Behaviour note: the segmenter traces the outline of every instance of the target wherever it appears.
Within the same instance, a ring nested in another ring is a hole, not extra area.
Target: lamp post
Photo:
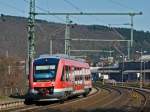
[[[105,84],[104,79],[104,58],[99,58],[102,63],[103,74],[102,72],[101,76],[102,80],[102,85],[104,85]]]
[[[145,73],[146,65],[145,67],[146,62],[144,60],[144,69],[143,67],[144,71],[143,82],[144,85],[145,83]]]
[[[124,64],[126,56],[124,55],[123,55],[119,57],[123,58],[122,59],[122,68],[121,81],[123,87],[124,77]]]
[[[143,73],[142,68],[143,70],[142,65],[142,57],[143,53],[146,53],[148,51],[142,51],[142,48],[141,51],[136,51],[136,53],[139,53],[141,57],[140,58],[140,64],[141,62],[140,67],[140,83],[139,81],[140,85],[140,88],[144,87],[143,86],[143,78],[142,71]]]

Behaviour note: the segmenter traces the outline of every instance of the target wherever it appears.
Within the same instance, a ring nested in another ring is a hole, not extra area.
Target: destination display
[[[56,65],[44,65],[40,66],[36,66],[36,70],[49,70],[47,69],[54,70],[56,66]]]

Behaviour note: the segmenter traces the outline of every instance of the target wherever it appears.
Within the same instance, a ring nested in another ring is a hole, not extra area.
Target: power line
[[[82,12],[79,7],[78,7],[71,2],[67,0],[63,0],[70,5],[75,9],[78,11]]]
[[[82,10],[74,4],[71,2],[67,0],[62,0],[71,6],[78,11],[82,13]],[[77,19],[78,22],[79,20],[73,16],[70,15],[71,17]]]
[[[83,11],[81,9],[71,2],[67,0],[64,0],[64,1],[73,7],[73,8],[82,13]],[[102,22],[104,21],[98,18],[98,17],[93,15],[95,20],[97,21],[101,21],[104,25],[106,23]]]
[[[117,5],[125,9],[129,9],[136,10],[128,6],[117,1],[111,0],[107,0],[111,2],[112,2],[112,3]]]
[[[50,11],[40,7],[41,6],[35,5],[36,8],[42,11],[47,12],[49,13]],[[64,20],[60,17],[55,15],[51,15],[60,21],[65,22],[65,20]],[[23,0],[27,3],[29,3],[29,1],[27,0]]]
[[[61,32],[64,31],[64,27],[60,28],[58,28],[51,34],[49,35],[54,36],[56,35],[56,34]]]
[[[46,32],[45,32],[44,28],[41,27],[41,25],[39,23],[36,23],[36,26],[39,28],[40,31],[41,31],[41,33],[45,34]],[[48,12],[49,11],[40,7],[38,5],[35,5],[35,7],[42,11]],[[56,29],[55,32],[52,33],[52,36],[54,33],[57,33],[60,30],[60,28]],[[29,2],[28,0],[24,0],[28,4]],[[58,18],[58,16],[54,16]],[[61,20],[63,20],[61,19]],[[62,29],[62,28],[61,29]]]
[[[26,11],[20,9],[14,6],[1,1],[0,2],[0,3],[6,6],[19,12],[22,14],[22,13],[26,13]]]
[[[49,36],[52,38],[50,39],[54,39],[52,37],[56,36],[57,34],[63,32],[64,30],[64,26],[56,29],[55,28],[55,32],[54,30]],[[39,29],[42,34],[43,32],[43,36],[44,35],[47,33],[42,26],[38,23],[36,23],[36,25]],[[57,40],[57,39],[56,38],[56,40]],[[58,38],[58,40],[59,40],[59,39]],[[63,40],[64,40],[64,39],[63,38]]]
[[[63,0],[71,6],[78,11],[82,13],[83,11],[81,9],[71,2],[67,0]],[[94,17],[96,17],[93,19],[97,20],[100,19],[95,16]]]
[[[61,17],[54,15],[53,15],[55,18],[63,22],[64,22],[66,21],[61,18]],[[49,12],[49,11],[40,7],[36,5],[37,8],[42,11]]]

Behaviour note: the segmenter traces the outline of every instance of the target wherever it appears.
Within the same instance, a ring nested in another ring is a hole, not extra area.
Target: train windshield
[[[51,64],[47,65],[36,65],[34,69],[35,69],[34,78],[36,81],[45,80],[51,80],[55,79],[56,74],[57,66],[56,64]]]

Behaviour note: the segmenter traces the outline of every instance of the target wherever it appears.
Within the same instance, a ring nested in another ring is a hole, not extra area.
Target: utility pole
[[[128,45],[127,44],[128,48],[128,61],[130,58],[130,49],[131,51],[130,47],[131,43],[129,39],[127,43]]]
[[[139,81],[140,85],[140,88],[144,87],[143,86],[143,64],[141,63],[143,63],[142,59],[143,53],[146,53],[148,51],[143,51],[141,47],[141,51],[137,51],[135,52],[140,53],[141,58],[140,59],[140,83]]]
[[[133,29],[134,31],[133,26],[133,19],[134,15],[130,15],[131,17],[131,47],[133,47]]]
[[[29,85],[31,91],[33,89],[32,85],[33,79],[33,61],[35,53],[35,13],[34,15],[35,11],[35,0],[30,0],[30,9],[28,21],[28,60],[29,64],[28,62],[29,67],[28,65],[29,69]]]
[[[66,24],[65,37],[65,54],[69,56],[70,56],[70,25],[71,21],[69,19],[69,15],[66,15]]]
[[[53,42],[52,37],[49,41],[49,51],[51,56],[53,52],[53,50],[52,52],[53,48]]]
[[[143,55],[142,51],[141,49],[141,61],[140,59],[141,63],[140,66],[141,64],[140,68],[141,68],[140,78],[140,88],[144,87],[143,86],[143,77],[142,68],[142,53]]]
[[[131,39],[130,43],[131,51],[131,56],[133,56],[133,37],[134,39],[133,34],[134,31],[133,26],[133,19],[134,15],[130,15],[131,19]]]
[[[34,15],[63,15],[61,16],[66,15],[66,26],[65,39],[66,37],[65,44],[65,54],[71,55],[70,54],[70,52],[68,52],[70,48],[70,38],[68,38],[69,36],[70,31],[69,30],[69,24],[68,26],[69,20],[69,16],[72,15],[90,15],[88,16],[95,15],[110,15],[117,16],[122,15],[123,16],[127,15],[132,17],[136,15],[142,15],[142,12],[134,13],[129,12],[125,13],[114,13],[116,12],[108,13],[110,12],[106,13],[108,12],[100,13],[95,12],[97,13],[90,13],[82,12],[78,13],[74,12],[70,13],[61,13],[57,12],[59,13],[55,13],[47,12],[48,13],[43,12],[39,12],[37,13],[33,12]]]
[[[144,74],[143,79],[143,85],[145,85],[145,74],[146,76],[145,72],[146,66],[144,65],[148,62],[143,61],[144,66],[143,70],[144,72],[143,76]]]
[[[122,85],[123,87],[124,79],[124,60],[125,56],[123,54],[122,57]]]

